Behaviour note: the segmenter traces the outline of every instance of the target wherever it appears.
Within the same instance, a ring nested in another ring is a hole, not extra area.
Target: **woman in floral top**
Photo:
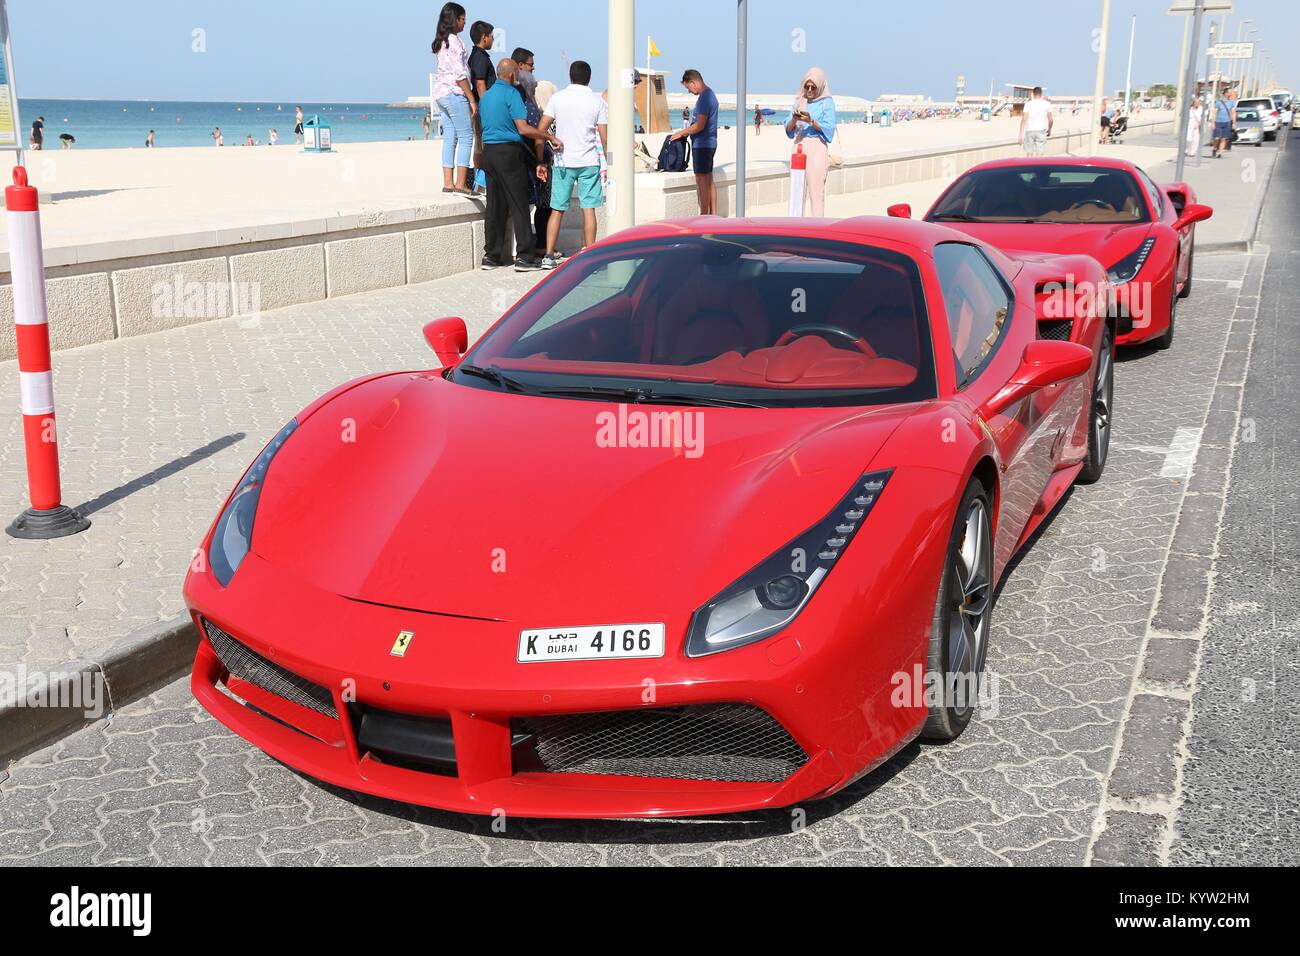
[[[472,116],[477,108],[469,83],[467,52],[459,35],[465,28],[466,11],[459,3],[447,2],[442,9],[432,50],[437,58],[437,69],[432,92],[436,106],[440,112],[443,142],[442,162],[444,179],[443,192],[471,195],[466,183],[473,142]]]

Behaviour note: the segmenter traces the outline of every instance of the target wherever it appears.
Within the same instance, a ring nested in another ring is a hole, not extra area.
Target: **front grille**
[[[208,620],[203,621],[212,648],[231,675],[271,693],[331,718],[338,718],[332,696],[328,690],[277,665],[248,648]]]
[[[782,726],[766,712],[748,705],[728,704],[574,715],[520,718],[513,721],[513,731],[532,736],[537,758],[546,772],[577,773],[725,782],[782,782],[806,763],[807,755]]]
[[[1073,321],[1065,318],[1065,320],[1047,320],[1038,322],[1038,339],[1043,339],[1063,341],[1069,341],[1072,333]]]

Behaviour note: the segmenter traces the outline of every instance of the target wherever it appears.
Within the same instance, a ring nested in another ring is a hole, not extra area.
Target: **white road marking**
[[[1189,478],[1198,451],[1202,433],[1201,428],[1181,428],[1176,431],[1172,444],[1167,452],[1161,474],[1161,478]]]

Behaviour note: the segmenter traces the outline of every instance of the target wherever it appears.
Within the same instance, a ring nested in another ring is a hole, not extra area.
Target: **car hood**
[[[843,409],[676,409],[521,396],[454,384],[432,374],[402,374],[365,383],[334,399],[304,421],[272,462],[257,513],[251,550],[310,583],[347,598],[406,609],[493,620],[570,625],[576,608],[584,621],[619,623],[638,620],[664,605],[689,612],[826,515],[908,414],[908,406]],[[680,448],[608,447],[608,439],[636,445],[635,417],[621,430],[620,407],[625,414],[682,412],[690,416]]]
[[[984,241],[1014,256],[1031,256],[1038,254],[1091,256],[1107,269],[1137,249],[1153,229],[1151,223],[1100,224],[1012,223],[943,223]]]

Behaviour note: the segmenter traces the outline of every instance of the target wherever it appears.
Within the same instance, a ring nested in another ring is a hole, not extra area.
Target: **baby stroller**
[[[1110,132],[1110,138],[1112,143],[1118,143],[1122,141],[1122,137],[1127,132],[1128,117],[1124,115],[1118,115],[1112,120]]]

